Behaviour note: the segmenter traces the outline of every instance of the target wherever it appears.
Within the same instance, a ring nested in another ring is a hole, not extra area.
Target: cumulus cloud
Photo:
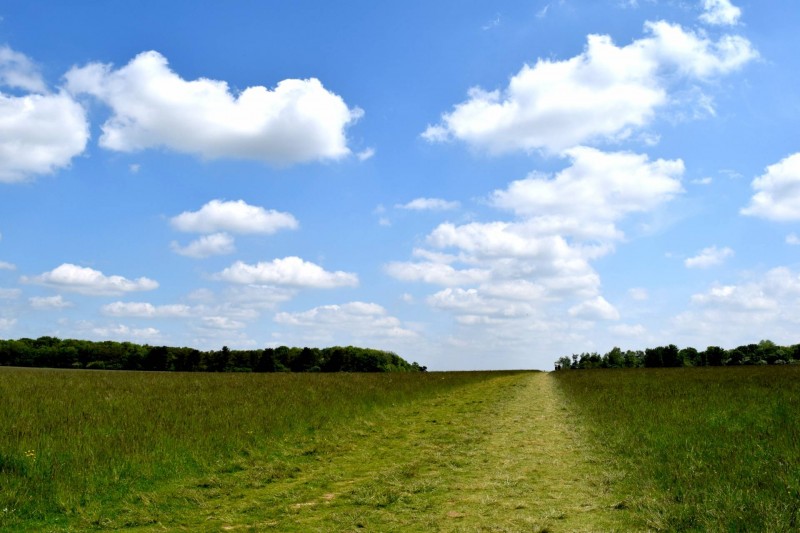
[[[275,315],[274,321],[281,325],[299,327],[310,331],[315,340],[322,342],[357,343],[369,339],[377,339],[381,342],[387,339],[405,339],[417,337],[417,333],[404,327],[399,319],[390,315],[383,307],[377,304],[364,302],[351,302],[340,305],[327,305],[296,313],[281,312]]]
[[[234,201],[224,201],[215,199],[210,201],[197,211],[192,212],[186,211],[174,217],[170,220],[171,225],[179,231],[193,233],[204,233],[227,232],[239,234],[272,234],[284,229],[294,229],[298,228],[298,222],[291,214],[277,211],[264,209],[263,207],[250,205],[242,200]]]
[[[84,151],[89,135],[89,129],[83,108],[65,93],[49,94],[33,94],[22,96],[12,96],[0,92],[0,182],[9,183],[23,181],[37,175],[49,174],[57,170],[68,166],[73,158]]]
[[[8,262],[2,261],[0,261],[0,270],[15,270],[16,266],[13,264]]]
[[[246,323],[223,316],[209,316],[201,318],[203,325],[207,328],[223,330],[234,330],[246,328]]]
[[[785,158],[779,162],[767,167],[765,174],[753,180],[752,187],[756,192],[747,207],[740,210],[741,214],[759,217],[775,221],[793,221],[800,220],[800,153],[796,153]]]
[[[679,79],[702,80],[737,70],[757,55],[750,42],[741,36],[727,35],[714,42],[706,36],[663,21],[645,23],[647,36],[622,47],[616,46],[608,35],[589,35],[584,53],[563,61],[539,59],[534,66],[525,65],[512,79],[505,90],[487,91],[478,87],[470,89],[467,100],[455,106],[451,112],[443,114],[440,123],[428,127],[422,136],[429,141],[438,142],[456,139],[495,154],[521,150],[527,151],[539,149],[555,152],[597,140],[612,140],[629,135],[632,129],[642,127],[652,120],[656,110],[669,102],[669,86]]]
[[[66,301],[60,294],[55,296],[47,297],[33,297],[29,298],[29,302],[32,308],[39,310],[60,309],[68,308],[73,306],[72,302]]]
[[[204,258],[216,255],[225,255],[233,253],[235,249],[234,239],[226,233],[222,232],[203,236],[191,242],[185,246],[181,246],[177,242],[173,241],[170,246],[175,253],[189,257],[196,258]]]
[[[711,25],[733,25],[737,24],[741,15],[741,9],[733,5],[730,0],[702,0],[703,13],[699,17],[701,21]]]
[[[616,335],[627,337],[639,337],[643,336],[646,332],[646,328],[639,324],[632,325],[628,324],[618,324],[616,325],[612,326],[608,329]]]
[[[535,172],[523,180],[513,181],[506,190],[496,190],[491,196],[491,203],[496,207],[510,210],[519,216],[531,217],[543,226],[549,225],[556,231],[576,236],[614,238],[622,236],[613,224],[628,214],[648,211],[672,198],[683,191],[680,181],[684,171],[682,160],[662,160],[650,161],[646,155],[623,152],[609,153],[586,147],[575,147],[564,152],[571,160],[571,165],[551,178]]]
[[[451,201],[435,198],[417,198],[405,204],[398,204],[394,207],[401,209],[420,211],[427,210],[440,211],[456,209],[460,207],[460,203],[456,201]]]
[[[686,259],[684,263],[687,268],[707,268],[721,264],[727,259],[734,255],[734,251],[730,247],[717,248],[716,246],[712,246],[703,249],[695,256]]]
[[[223,157],[253,159],[275,164],[288,164],[317,160],[338,159],[350,154],[344,130],[364,113],[358,108],[349,108],[341,97],[329,91],[316,79],[289,79],[280,81],[274,89],[261,86],[250,87],[239,93],[233,92],[226,82],[204,78],[186,81],[170,69],[166,58],[156,51],[148,51],[138,55],[122,68],[116,69],[107,64],[94,63],[72,69],[66,74],[67,88],[74,94],[90,94],[111,107],[112,115],[102,126],[101,146],[112,150],[130,152],[157,147],[162,147],[207,158]]]
[[[182,304],[178,304],[155,306],[149,303],[143,302],[124,302],[118,301],[102,306],[101,311],[104,315],[120,317],[159,318],[186,317],[191,316],[192,312],[192,308]]]
[[[117,275],[107,276],[101,272],[87,267],[81,267],[67,262],[50,271],[37,276],[30,277],[22,276],[21,282],[39,284],[65,290],[92,295],[116,295],[128,292],[154,290],[159,286],[156,281],[143,277],[133,280]]]
[[[10,329],[15,325],[17,321],[16,319],[0,318],[0,330],[6,330]]]
[[[47,87],[36,65],[24,54],[14,51],[9,47],[5,45],[0,46],[0,84],[5,86],[22,90],[33,93],[43,94],[48,92]]]
[[[427,298],[426,303],[433,308],[452,313],[459,324],[492,328],[513,323],[518,329],[508,326],[508,335],[539,335],[538,326],[560,320],[575,327],[592,327],[590,321],[619,320],[620,312],[602,296],[600,278],[590,262],[613,251],[615,244],[625,236],[620,226],[630,215],[653,211],[682,192],[683,161],[649,160],[647,156],[625,152],[608,153],[592,148],[578,147],[565,151],[570,164],[552,176],[536,173],[492,193],[489,199],[490,206],[514,213],[516,220],[438,224],[425,239],[428,249],[414,249],[414,261],[388,263],[385,268],[389,275],[402,281],[420,281],[446,287]],[[646,299],[646,291],[633,292],[633,298]]]
[[[217,274],[217,278],[229,282],[243,284],[266,284],[302,288],[323,288],[354,287],[358,285],[358,277],[354,274],[341,271],[329,272],[318,265],[305,261],[298,257],[288,257],[281,259],[275,259],[270,262],[262,262],[252,265],[239,261]]]
[[[707,291],[695,294],[691,297],[692,309],[679,315],[673,320],[674,337],[683,336],[690,341],[697,340],[711,344],[722,344],[729,346],[751,342],[755,339],[768,338],[780,343],[790,344],[796,342],[796,334],[800,319],[800,275],[785,266],[769,270],[764,275],[755,275],[739,283],[722,284],[716,282]]]
[[[9,183],[23,181],[37,175],[49,174],[70,164],[72,158],[83,152],[89,137],[89,129],[84,109],[65,92],[51,93],[33,62],[26,56],[4,45],[0,49],[0,85],[28,93],[19,96],[0,92],[0,182]]]

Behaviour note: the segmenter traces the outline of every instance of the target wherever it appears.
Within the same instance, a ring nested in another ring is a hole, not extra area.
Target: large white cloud
[[[16,182],[25,180],[37,175],[48,174],[69,165],[73,158],[84,151],[89,135],[89,130],[84,108],[65,92],[50,93],[36,66],[23,54],[2,45],[0,49],[0,85],[22,90],[30,94],[14,95],[0,92],[0,182]]]
[[[32,283],[44,285],[60,289],[91,295],[115,295],[128,292],[154,290],[159,286],[157,282],[146,277],[142,277],[132,280],[118,275],[106,276],[100,271],[67,263],[65,263],[50,271],[37,276],[29,277],[24,276],[20,279],[26,283]]]
[[[536,172],[524,179],[512,182],[507,189],[495,191],[491,197],[492,204],[497,207],[510,210],[519,216],[530,217],[540,228],[577,237],[614,238],[621,236],[614,223],[631,213],[648,211],[672,198],[683,190],[680,180],[685,169],[682,160],[658,160],[651,162],[646,155],[623,152],[606,153],[592,148],[578,147],[565,151],[571,160],[570,166],[558,173],[551,179]]]
[[[330,272],[313,263],[305,261],[298,257],[288,257],[281,259],[275,259],[270,262],[260,262],[254,265],[246,264],[240,260],[216,275],[217,279],[242,284],[266,284],[302,288],[324,288],[353,287],[358,285],[358,277],[354,274],[341,271]]]
[[[741,15],[741,9],[732,4],[730,0],[702,0],[703,13],[700,16],[700,20],[708,24],[715,25],[733,25],[737,24]]]
[[[646,23],[647,36],[622,47],[616,46],[608,35],[589,35],[584,53],[566,60],[556,61],[541,59],[533,66],[526,65],[512,77],[506,90],[487,91],[479,88],[471,89],[467,100],[443,115],[440,124],[429,126],[422,136],[431,141],[460,140],[493,153],[540,149],[556,152],[600,139],[612,139],[628,135],[632,129],[646,125],[654,116],[656,109],[670,102],[669,87],[677,78],[704,79],[736,70],[757,56],[750,42],[739,36],[727,35],[714,42],[706,36],[663,21]]]
[[[364,113],[358,108],[349,108],[341,97],[325,89],[318,79],[289,79],[279,82],[273,90],[259,85],[234,94],[226,82],[209,79],[185,80],[170,69],[166,58],[154,50],[138,55],[125,66],[118,69],[106,64],[93,63],[72,69],[66,74],[67,88],[75,94],[88,93],[107,104],[113,115],[103,124],[100,145],[108,149],[128,152],[157,147],[162,147],[207,158],[225,157],[254,159],[276,164],[284,164],[329,159],[338,159],[350,154],[344,130]]]
[[[779,162],[767,167],[765,174],[753,180],[752,186],[756,193],[752,198],[749,205],[741,210],[742,214],[760,217],[777,221],[793,221],[800,220],[800,153],[796,153],[785,158]]]
[[[202,233],[226,232],[244,234],[271,234],[284,229],[294,229],[298,228],[298,221],[290,214],[247,204],[244,200],[232,201],[224,201],[215,199],[207,203],[200,209],[194,212],[186,211],[174,217],[170,220],[171,225],[176,229],[183,232]]]

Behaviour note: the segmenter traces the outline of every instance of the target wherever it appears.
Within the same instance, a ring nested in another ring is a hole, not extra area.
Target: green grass
[[[618,458],[619,466],[628,472],[625,482],[630,498],[629,504],[643,514],[649,527],[659,530],[682,531],[787,531],[800,529],[800,366],[785,367],[752,367],[576,371],[559,372],[554,375],[569,401],[570,408],[576,410],[590,430],[596,445],[605,447]]]
[[[329,431],[382,409],[451,391],[495,376],[485,373],[339,374],[181,374],[0,368],[0,529],[35,529],[76,524],[102,526],[112,511],[149,498],[161,490],[191,477],[203,477],[213,490],[215,476],[224,476],[258,463],[263,480],[289,478],[296,472],[296,465],[279,459],[283,449],[305,441],[320,432]]]

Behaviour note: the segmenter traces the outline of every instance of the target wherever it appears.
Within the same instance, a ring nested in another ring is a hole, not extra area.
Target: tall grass
[[[52,523],[91,507],[114,506],[134,491],[147,490],[168,481],[224,468],[239,456],[258,456],[266,458],[281,441],[345,423],[351,417],[368,416],[373,409],[428,396],[486,378],[488,373],[302,374],[218,374],[123,372],[0,368],[0,529],[33,522]]]
[[[631,504],[642,508],[651,528],[676,531],[787,531],[800,529],[800,367],[761,367],[575,371],[555,373],[556,378],[592,430],[599,444],[609,447],[620,459],[628,473],[627,482],[632,499]]]

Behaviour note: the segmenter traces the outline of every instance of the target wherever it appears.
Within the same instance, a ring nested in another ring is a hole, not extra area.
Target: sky
[[[8,1],[0,4],[0,338],[52,336],[210,349],[353,345],[390,350],[433,370],[548,368],[562,355],[664,345],[733,347],[769,339],[780,344],[800,343],[800,36],[800,11],[795,0],[686,0],[364,1]]]

